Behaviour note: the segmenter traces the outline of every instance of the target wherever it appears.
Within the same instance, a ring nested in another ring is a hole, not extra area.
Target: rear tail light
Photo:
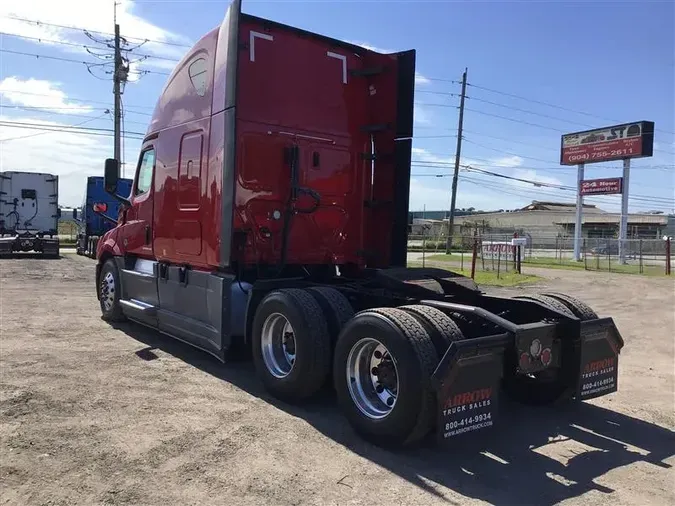
[[[525,369],[529,368],[531,361],[529,353],[523,352],[520,356],[519,364],[521,369]]]
[[[550,348],[547,348],[543,350],[542,349],[540,359],[543,365],[546,366],[550,365],[552,360],[552,353]]]
[[[538,339],[534,339],[531,343],[529,350],[531,355],[531,356],[535,358],[539,356],[542,351],[542,345],[540,340]]]

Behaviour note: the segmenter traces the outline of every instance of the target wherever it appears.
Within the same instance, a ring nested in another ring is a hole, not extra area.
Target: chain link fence
[[[443,262],[452,267],[470,271],[475,243],[477,271],[512,272],[518,269],[520,259],[520,272],[526,272],[528,267],[583,269],[587,270],[648,275],[659,275],[668,274],[675,257],[670,249],[670,242],[662,239],[628,239],[623,242],[625,252],[623,260],[620,256],[620,240],[616,238],[582,238],[580,260],[574,258],[574,241],[573,237],[553,236],[536,236],[525,233],[517,235],[522,245],[518,256],[518,247],[513,245],[514,234],[499,234],[477,233],[473,235],[461,235],[453,237],[453,246],[450,255],[446,255],[446,238],[444,234],[430,235],[410,235],[408,242],[409,259],[417,264],[432,265]]]

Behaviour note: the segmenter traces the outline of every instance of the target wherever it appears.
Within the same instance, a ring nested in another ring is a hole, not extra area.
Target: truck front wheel
[[[297,401],[315,394],[323,385],[330,371],[331,344],[326,319],[319,304],[307,291],[300,289],[282,289],[271,292],[262,300],[255,313],[252,331],[252,350],[254,364],[258,375],[267,390],[277,398],[288,401]]]
[[[435,396],[431,388],[430,378],[438,361],[438,355],[426,330],[412,315],[400,309],[383,308],[368,310],[357,314],[343,329],[336,345],[333,368],[335,388],[338,400],[344,414],[354,429],[365,439],[382,446],[402,446],[422,439],[432,427],[436,405]]]
[[[126,319],[122,311],[120,303],[120,286],[118,270],[112,257],[106,261],[101,270],[98,283],[99,295],[99,301],[103,319],[107,321],[116,322],[124,321]]]

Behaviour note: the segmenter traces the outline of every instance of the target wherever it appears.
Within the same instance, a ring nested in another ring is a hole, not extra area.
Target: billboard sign
[[[603,179],[585,180],[581,181],[580,190],[580,195],[605,194],[622,194],[623,178],[607,178]]]
[[[639,121],[614,126],[563,135],[561,139],[561,165],[574,165],[652,156],[653,152],[654,123],[649,121]]]

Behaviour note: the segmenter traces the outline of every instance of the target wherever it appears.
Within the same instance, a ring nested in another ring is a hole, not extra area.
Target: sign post
[[[628,186],[629,184],[630,158],[623,159],[623,170],[622,193],[621,216],[619,235],[619,260],[621,264],[626,264],[626,255],[628,220],[628,201],[629,191]]]
[[[560,165],[578,165],[578,175],[574,251],[574,260],[581,261],[581,239],[583,196],[590,194],[622,194],[619,248],[620,261],[625,264],[629,196],[628,185],[631,158],[649,157],[653,155],[654,122],[646,121],[639,121],[614,126],[562,135]],[[610,161],[612,160],[623,160],[623,178],[603,179],[584,181],[584,164]]]
[[[584,164],[580,163],[578,166],[577,183],[577,191],[576,214],[574,240],[574,257],[575,261],[581,261],[581,250],[582,224],[583,194],[584,170]]]

